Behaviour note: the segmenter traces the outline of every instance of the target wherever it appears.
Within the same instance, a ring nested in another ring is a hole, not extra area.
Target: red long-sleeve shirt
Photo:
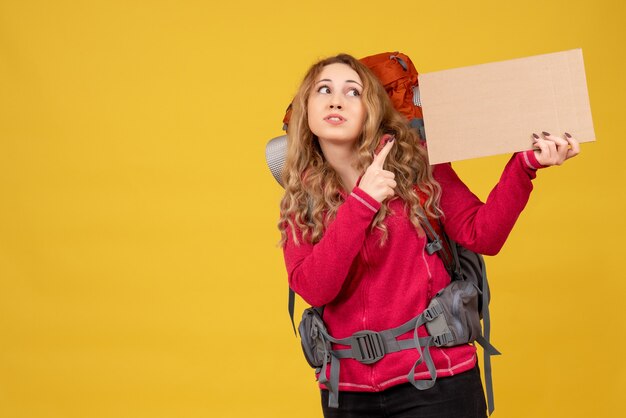
[[[422,312],[428,305],[431,297],[451,281],[438,255],[425,252],[426,237],[419,235],[411,223],[400,199],[392,200],[388,205],[393,212],[384,221],[388,230],[388,240],[380,247],[380,230],[370,231],[371,222],[381,205],[357,186],[346,197],[320,241],[314,245],[304,241],[298,230],[299,246],[288,238],[284,248],[284,253],[290,287],[312,306],[325,305],[324,320],[330,334],[336,338],[345,338],[360,330],[381,331],[399,326]],[[483,204],[460,180],[449,164],[435,165],[432,172],[442,189],[440,206],[444,213],[442,221],[446,231],[452,239],[469,249],[482,254],[493,255],[500,250],[529,198],[537,168],[541,168],[532,151],[515,154],[507,164],[498,183]],[[419,356],[416,350],[410,349],[388,354],[375,364],[365,365],[353,359],[341,359],[339,390],[360,391],[380,391],[397,384],[407,382],[407,374]],[[471,369],[476,363],[475,346],[467,344],[453,347],[430,348],[438,377],[450,376]],[[415,379],[430,379],[424,363],[416,368]],[[420,336],[428,335],[422,326],[418,331]],[[408,333],[398,338],[411,338],[413,334]],[[335,345],[333,349],[350,348]]]

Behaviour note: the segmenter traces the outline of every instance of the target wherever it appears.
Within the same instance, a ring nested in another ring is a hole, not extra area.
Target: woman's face
[[[321,142],[348,143],[354,143],[361,133],[366,114],[361,95],[363,91],[363,84],[357,72],[346,64],[336,63],[325,66],[314,82],[307,104],[308,108],[308,122],[310,130],[316,135]]]

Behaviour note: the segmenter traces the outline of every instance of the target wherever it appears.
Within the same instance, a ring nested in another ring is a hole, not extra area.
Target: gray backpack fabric
[[[324,323],[322,317],[323,308],[310,307],[304,310],[301,321],[298,328],[301,338],[301,343],[305,358],[311,367],[319,370],[327,360],[327,355],[331,350],[331,342],[323,337],[328,334]]]
[[[435,295],[428,307],[443,311],[440,315],[425,323],[428,333],[435,338],[435,345],[448,347],[475,341],[482,332],[478,310],[478,290],[473,283],[465,280],[455,280]]]

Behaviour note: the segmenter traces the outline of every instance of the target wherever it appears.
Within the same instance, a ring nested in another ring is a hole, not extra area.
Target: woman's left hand
[[[566,132],[563,138],[546,132],[542,132],[543,138],[534,133],[533,132],[534,145],[535,149],[534,151],[537,161],[544,166],[561,165],[568,159],[578,155],[580,151],[580,146],[578,141]]]

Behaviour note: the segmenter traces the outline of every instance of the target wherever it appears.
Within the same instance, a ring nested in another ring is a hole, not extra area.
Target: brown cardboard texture
[[[591,114],[581,49],[566,51],[423,74],[419,75],[419,85],[429,157],[432,164],[532,149],[532,133],[549,132],[562,137],[566,131],[581,142],[596,141]]]

